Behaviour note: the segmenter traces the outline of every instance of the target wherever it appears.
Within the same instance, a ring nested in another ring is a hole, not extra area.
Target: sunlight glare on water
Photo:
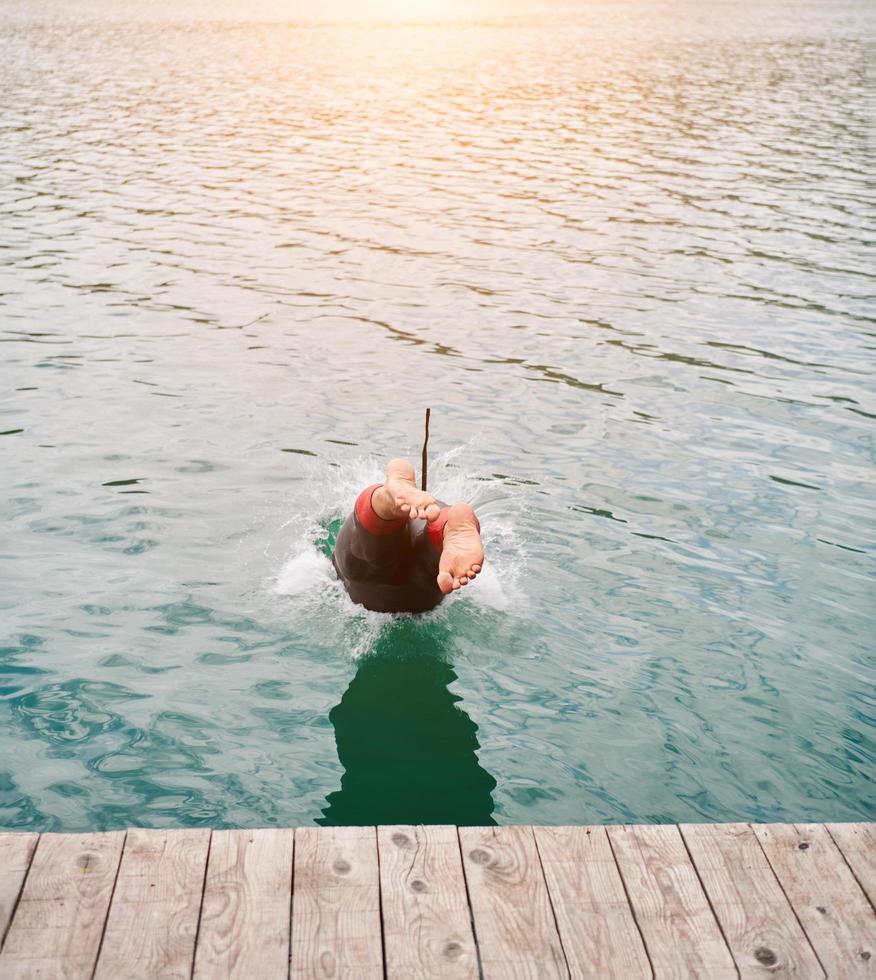
[[[0,340],[3,344],[0,439],[4,489],[0,630],[0,827],[72,831],[133,826],[266,826],[319,822],[582,823],[637,821],[872,819],[874,757],[874,385],[872,65],[876,10],[867,0],[741,2],[336,0],[332,3],[0,0]],[[446,500],[472,499],[485,532],[486,570],[473,585],[423,618],[372,614],[350,603],[326,556],[339,522],[389,457],[407,454],[418,465],[424,406],[433,407],[429,487]]]

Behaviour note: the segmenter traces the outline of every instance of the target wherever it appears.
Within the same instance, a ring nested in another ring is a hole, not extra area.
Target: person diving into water
[[[344,768],[340,788],[329,794],[318,824],[329,826],[436,823],[485,826],[494,824],[492,794],[497,782],[478,762],[477,726],[459,705],[462,698],[449,689],[457,677],[449,660],[453,634],[445,622],[419,622],[399,619],[382,631],[372,651],[358,661],[355,677],[329,716],[335,732],[339,760]],[[378,612],[424,612],[437,606],[446,596],[471,582],[481,570],[484,558],[478,519],[469,503],[447,505],[416,486],[414,469],[406,459],[394,459],[388,464],[384,483],[367,487],[359,495],[336,540],[332,561],[352,600]]]
[[[447,505],[416,486],[414,469],[408,460],[394,459],[388,463],[385,482],[369,486],[359,494],[352,512],[339,531],[332,558],[333,564],[351,599],[371,610],[381,612],[425,612],[437,606],[445,596],[473,581],[482,568],[484,557],[479,521],[472,507],[464,502]]]

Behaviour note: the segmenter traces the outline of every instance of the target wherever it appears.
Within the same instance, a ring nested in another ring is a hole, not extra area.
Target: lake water
[[[0,280],[2,520],[0,618],[0,827],[32,830],[421,821],[476,823],[873,819],[876,741],[874,438],[873,77],[876,8],[862,2],[508,2],[216,3],[0,2]],[[472,499],[485,531],[487,563],[480,579],[426,618],[369,615],[348,601],[325,556],[338,521],[391,455],[419,455],[424,406],[432,406],[430,487],[446,499]]]

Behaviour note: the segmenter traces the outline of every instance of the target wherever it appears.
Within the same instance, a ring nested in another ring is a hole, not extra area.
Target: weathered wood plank
[[[276,976],[365,978],[382,976],[381,884],[388,977],[476,977],[478,962],[466,898],[467,879],[484,977],[607,977],[681,977],[723,978],[735,975],[734,959],[743,977],[876,977],[876,826],[870,823],[822,825],[685,825],[681,827],[529,828],[386,827],[215,832],[211,847],[209,831],[129,831],[126,844],[123,834],[54,835],[0,834],[0,934],[12,916],[0,958],[1,980],[60,978],[189,978]]]
[[[291,963],[291,976],[300,978],[347,977],[353,980],[366,980],[383,976],[377,845],[375,827],[315,828],[296,829],[293,880]]]
[[[478,976],[477,958],[456,829],[451,826],[386,826],[378,828],[382,914],[387,977],[402,980],[437,977],[474,978]]]
[[[844,856],[859,884],[867,895],[872,906],[876,907],[876,823],[831,823],[826,825],[831,836]]]
[[[149,980],[158,976],[165,980],[186,980],[190,977],[211,831],[206,829],[166,830],[132,829],[128,832],[95,976],[96,980]]]
[[[98,952],[125,837],[124,832],[73,835],[43,834],[39,840],[19,902],[0,957],[0,976],[5,980],[29,980],[39,978],[65,978],[69,980],[90,978]]]
[[[742,978],[762,978],[767,976],[821,978],[825,975],[751,828],[746,824],[709,825],[694,824],[679,826],[695,866],[733,955]]]
[[[34,833],[1,833],[0,838],[0,943],[2,943],[11,921],[13,911],[18,900],[39,836]]]
[[[677,827],[673,825],[630,826],[616,825],[606,829],[656,976],[678,978],[707,977],[711,980],[737,977],[736,967],[692,865]]]
[[[765,853],[828,975],[846,978],[876,976],[876,915],[823,824],[796,825],[752,825]]]
[[[240,980],[255,978],[285,978],[288,968],[291,916],[292,872],[294,831],[290,829],[258,829],[254,830],[214,831],[212,835],[195,960],[194,977],[198,980],[213,980],[218,977]]]
[[[652,977],[651,967],[603,826],[591,827],[536,827],[534,831],[565,954],[572,976],[627,980]]]
[[[484,978],[539,978],[569,977],[569,973],[541,867],[532,828],[523,826],[460,827],[459,836]]]

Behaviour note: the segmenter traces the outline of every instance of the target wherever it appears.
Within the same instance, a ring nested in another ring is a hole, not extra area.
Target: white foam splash
[[[296,492],[295,513],[278,528],[286,545],[284,560],[268,584],[270,591],[291,601],[295,621],[311,621],[325,641],[337,640],[357,658],[370,650],[384,628],[401,615],[372,612],[350,600],[322,547],[328,524],[347,515],[361,488],[381,480],[385,462],[374,457],[359,457],[337,467],[314,461],[303,493]],[[513,520],[524,505],[524,491],[479,478],[462,464],[469,446],[460,446],[430,461],[430,487],[438,498],[446,501],[469,500],[479,512],[486,555],[485,568],[474,583],[451,596],[426,617],[443,618],[458,601],[486,610],[521,613],[524,598],[519,587],[525,554]]]
[[[274,590],[278,594],[290,596],[299,595],[317,587],[325,588],[335,576],[331,561],[313,545],[285,562],[278,573]]]

